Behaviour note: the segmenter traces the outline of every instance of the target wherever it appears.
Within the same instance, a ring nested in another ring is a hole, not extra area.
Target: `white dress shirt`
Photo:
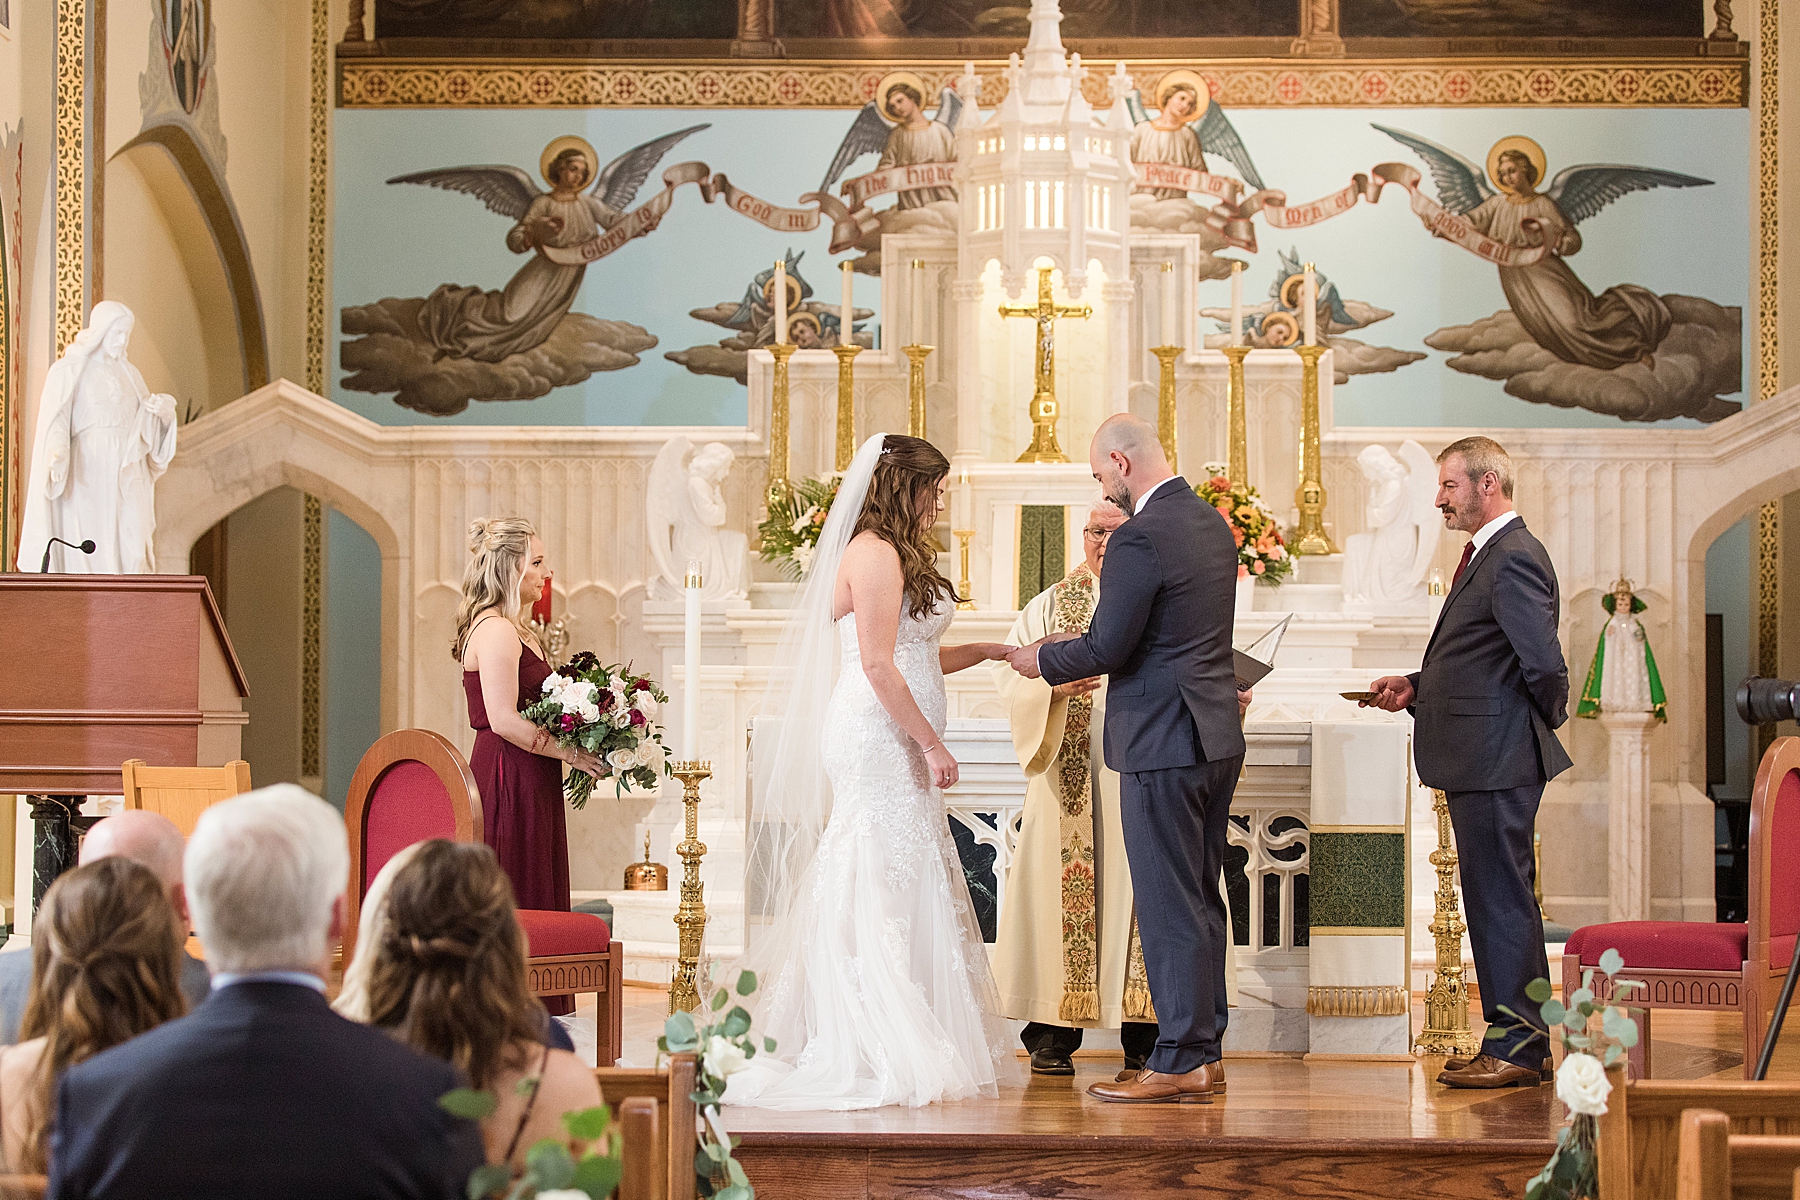
[[[1474,533],[1471,539],[1474,549],[1471,559],[1480,552],[1487,542],[1508,524],[1519,517],[1515,509],[1509,511],[1491,520]]]
[[[1140,515],[1147,503],[1158,490],[1180,477],[1172,475],[1154,485],[1135,500],[1133,511],[1133,515]]]

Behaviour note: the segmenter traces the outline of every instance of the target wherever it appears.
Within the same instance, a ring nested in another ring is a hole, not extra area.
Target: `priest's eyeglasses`
[[[1087,541],[1103,543],[1108,540],[1113,530],[1098,526],[1088,525],[1083,530],[1084,537]]]

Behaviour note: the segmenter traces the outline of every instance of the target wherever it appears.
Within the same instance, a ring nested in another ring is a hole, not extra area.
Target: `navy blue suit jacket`
[[[1157,488],[1140,512],[1111,534],[1102,568],[1099,600],[1085,636],[1041,647],[1038,662],[1043,678],[1052,685],[1095,676],[1108,675],[1104,745],[1105,763],[1115,771],[1134,772],[1168,769],[1242,756],[1246,749],[1238,716],[1232,644],[1237,560],[1235,540],[1225,519],[1178,476]]]
[[[478,1126],[440,1110],[437,1098],[462,1084],[459,1071],[447,1063],[420,1055],[382,1032],[341,1018],[309,987],[283,982],[244,982],[217,991],[195,1011],[66,1070],[58,1084],[48,1195],[53,1200],[85,1198],[204,1198],[438,1200],[464,1196],[468,1175],[485,1160]]]
[[[1414,686],[1415,756],[1421,783],[1449,792],[1499,791],[1548,781],[1573,764],[1553,730],[1567,722],[1568,672],[1557,636],[1560,604],[1558,581],[1548,553],[1519,518],[1502,528],[1476,553],[1452,589],[1426,649],[1421,670],[1408,677]]]

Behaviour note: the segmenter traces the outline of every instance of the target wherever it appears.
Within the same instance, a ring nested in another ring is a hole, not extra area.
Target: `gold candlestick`
[[[1299,515],[1299,523],[1294,541],[1294,552],[1303,555],[1324,555],[1338,552],[1325,531],[1323,519],[1327,496],[1322,481],[1319,379],[1318,363],[1326,348],[1320,345],[1300,345],[1293,348],[1303,361],[1302,392],[1302,429],[1300,449],[1301,480],[1295,494]]]
[[[1228,425],[1228,476],[1233,483],[1248,485],[1246,391],[1244,362],[1251,347],[1236,345],[1222,348],[1229,361],[1227,393]]]
[[[959,610],[974,610],[976,606],[972,598],[969,561],[971,540],[975,534],[974,529],[952,530],[953,534],[958,540],[960,548],[960,578],[958,586],[958,601],[955,607]]]
[[[766,501],[770,507],[785,500],[791,492],[789,476],[789,380],[788,361],[797,348],[791,344],[777,342],[768,347],[774,359],[769,440],[769,459]]]
[[[909,360],[909,408],[908,435],[922,439],[928,439],[927,426],[924,366],[926,359],[935,347],[916,343],[902,348]]]
[[[1445,792],[1433,788],[1433,809],[1437,816],[1438,847],[1428,856],[1438,875],[1434,916],[1429,926],[1436,946],[1436,970],[1426,998],[1426,1019],[1415,1045],[1423,1053],[1467,1056],[1479,1053],[1481,1042],[1470,1029],[1470,999],[1463,973],[1462,940],[1466,927],[1462,919],[1453,882],[1458,858],[1454,845]]]
[[[839,472],[846,471],[855,453],[853,371],[853,359],[863,350],[859,345],[849,344],[834,347],[833,351],[838,359],[838,385],[834,469]]]
[[[693,1011],[701,1003],[696,982],[706,917],[699,866],[707,847],[698,840],[699,784],[711,776],[710,761],[677,761],[672,764],[672,774],[681,780],[684,788],[685,838],[676,849],[684,863],[684,874],[678,911],[674,919],[678,929],[679,943],[678,967],[670,986],[670,1012]]]
[[[1177,346],[1165,345],[1151,348],[1151,352],[1159,359],[1158,413],[1158,436],[1172,471],[1177,469],[1177,446],[1175,362],[1184,348]]]

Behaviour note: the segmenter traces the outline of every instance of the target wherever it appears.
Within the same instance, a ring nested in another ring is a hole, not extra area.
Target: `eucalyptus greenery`
[[[725,1128],[720,1113],[728,1076],[745,1066],[759,1049],[748,1010],[735,1003],[719,1017],[732,998],[723,987],[710,998],[710,1013],[715,1019],[701,1026],[692,1014],[678,1011],[667,1018],[664,1036],[657,1041],[660,1053],[695,1053],[697,1060],[697,1090],[691,1095],[702,1115],[701,1148],[694,1161],[699,1195],[717,1200],[754,1200],[755,1191],[733,1153],[740,1141]],[[758,987],[754,972],[742,971],[734,987],[739,997],[749,998]],[[773,1054],[777,1047],[773,1038],[760,1039],[761,1051]]]
[[[546,1137],[527,1151],[525,1171],[515,1177],[510,1163],[487,1163],[471,1173],[465,1189],[469,1200],[487,1200],[491,1197],[520,1200],[576,1193],[594,1200],[604,1200],[615,1192],[622,1174],[622,1137],[609,1107],[603,1105],[562,1115],[567,1140]],[[459,1088],[441,1097],[438,1105],[453,1115],[478,1122],[494,1114],[499,1102],[491,1091]],[[539,1087],[539,1076],[530,1076],[518,1082],[516,1093],[527,1097]]]
[[[1626,967],[1618,950],[1609,948],[1600,956],[1598,977],[1593,968],[1583,969],[1582,984],[1564,1002],[1555,999],[1550,981],[1539,977],[1527,986],[1527,996],[1540,1004],[1540,1014],[1546,1027],[1555,1031],[1566,1053],[1557,1075],[1557,1096],[1571,1109],[1572,1121],[1558,1131],[1557,1147],[1539,1174],[1527,1182],[1525,1200],[1582,1200],[1598,1195],[1597,1117],[1606,1111],[1605,1099],[1610,1086],[1603,1072],[1639,1043],[1639,1029],[1623,1000],[1630,992],[1646,990],[1645,983],[1617,978]],[[1520,1020],[1519,1014],[1503,1006],[1499,1011]],[[1490,1026],[1488,1037],[1500,1037],[1503,1031]]]

